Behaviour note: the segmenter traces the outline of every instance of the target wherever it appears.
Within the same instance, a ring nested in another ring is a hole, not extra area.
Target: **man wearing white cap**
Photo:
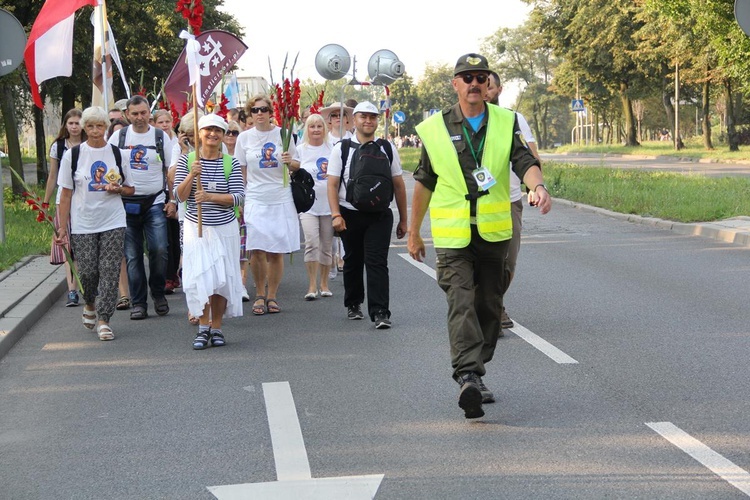
[[[388,255],[393,225],[393,213],[389,205],[395,196],[400,219],[396,229],[398,239],[405,237],[407,226],[406,192],[399,156],[387,141],[375,138],[380,112],[372,103],[366,101],[357,105],[353,111],[355,132],[350,139],[339,142],[332,150],[328,168],[328,196],[334,230],[341,235],[345,250],[344,267],[345,304],[349,319],[356,320],[365,318],[360,308],[365,298],[365,286],[363,276],[366,267],[368,312],[377,329],[390,329]],[[364,179],[363,172],[374,173],[377,167],[380,181],[365,191],[372,192],[386,188],[377,205],[365,206],[353,195],[360,179]],[[369,152],[367,156],[377,158],[374,162],[363,160],[365,149]],[[341,157],[344,148],[345,158]]]

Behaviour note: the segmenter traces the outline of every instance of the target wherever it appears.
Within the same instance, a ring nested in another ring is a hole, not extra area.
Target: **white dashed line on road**
[[[534,333],[524,327],[514,320],[515,326],[510,330],[522,339],[559,364],[579,364],[576,360]],[[422,262],[419,262],[411,258],[409,254],[405,253],[399,253],[398,255],[411,264],[435,280],[436,280],[436,271]]]
[[[749,473],[670,422],[651,422],[646,425],[710,470],[746,495],[750,496],[750,473]]]

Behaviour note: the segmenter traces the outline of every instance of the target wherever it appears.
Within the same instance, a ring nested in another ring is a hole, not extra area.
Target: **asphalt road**
[[[517,275],[506,300],[509,313],[521,326],[501,339],[485,380],[498,399],[478,421],[467,421],[456,404],[458,387],[451,379],[443,294],[429,274],[435,254],[429,249],[426,270],[401,256],[407,249],[395,237],[390,256],[393,330],[376,332],[370,322],[345,320],[341,277],[332,283],[335,297],[305,303],[306,280],[301,253],[288,263],[279,298],[283,313],[258,317],[250,315],[226,321],[227,347],[192,351],[193,329],[187,324],[184,297],[179,293],[170,297],[171,314],[136,322],[120,311],[112,323],[118,339],[104,343],[80,325],[80,308],[64,308],[62,298],[0,362],[0,497],[6,499],[211,499],[209,487],[244,484],[244,498],[357,498],[353,479],[329,481],[330,492],[313,479],[373,475],[378,499],[730,499],[750,496],[750,387],[747,383],[747,354],[750,349],[750,309],[746,305],[750,268],[747,248],[628,223],[559,205],[545,217],[526,207],[524,235]]]

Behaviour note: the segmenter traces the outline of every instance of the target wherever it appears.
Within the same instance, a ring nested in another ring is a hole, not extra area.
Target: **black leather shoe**
[[[477,376],[478,382],[478,386],[482,395],[482,404],[492,403],[496,402],[495,401],[494,394],[487,387],[484,383],[481,377]]]
[[[460,373],[457,380],[461,386],[458,404],[460,408],[464,410],[465,414],[465,418],[470,419],[478,418],[484,416],[484,412],[482,408],[482,394],[479,387],[479,378],[474,372]]]

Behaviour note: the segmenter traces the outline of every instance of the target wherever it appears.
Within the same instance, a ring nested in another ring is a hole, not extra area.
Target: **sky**
[[[337,44],[345,48],[356,61],[356,75],[359,80],[367,79],[367,64],[371,56],[379,50],[386,49],[395,53],[415,82],[420,79],[427,64],[447,64],[452,67],[462,54],[479,51],[483,39],[493,34],[501,27],[516,27],[525,21],[530,8],[520,0],[500,0],[467,4],[464,12],[455,8],[462,3],[453,3],[451,8],[440,8],[434,3],[400,0],[382,0],[378,2],[327,2],[303,0],[288,0],[282,4],[271,2],[260,4],[246,0],[225,0],[223,10],[232,14],[245,29],[244,41],[249,48],[238,62],[240,76],[261,76],[269,80],[269,57],[274,80],[279,82],[285,55],[289,55],[287,77],[295,56],[299,53],[295,71],[295,78],[323,81],[315,68],[314,61],[318,50],[327,44]],[[506,85],[500,97],[500,105],[511,106],[518,89],[512,85]],[[336,15],[337,10],[345,14],[346,20]],[[285,9],[275,10],[283,4]],[[461,19],[463,26],[456,25]]]

